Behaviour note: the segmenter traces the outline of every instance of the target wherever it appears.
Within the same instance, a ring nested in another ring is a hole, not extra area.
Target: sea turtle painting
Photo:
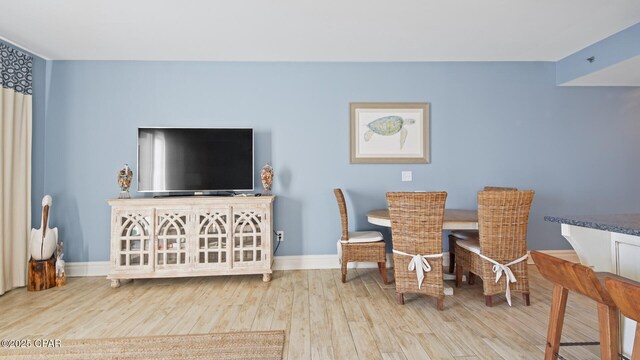
[[[404,145],[408,132],[405,125],[411,125],[415,123],[415,119],[404,119],[399,116],[392,115],[376,119],[367,125],[369,129],[364,135],[364,140],[369,141],[374,134],[385,136],[390,136],[400,132],[400,149],[402,149]]]

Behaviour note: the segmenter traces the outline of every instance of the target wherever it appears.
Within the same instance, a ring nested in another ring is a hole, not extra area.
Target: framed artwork
[[[351,148],[350,163],[429,163],[429,103],[350,103],[350,140]]]

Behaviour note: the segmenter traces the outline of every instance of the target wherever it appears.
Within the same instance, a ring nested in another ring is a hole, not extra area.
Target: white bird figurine
[[[50,195],[44,195],[42,202],[42,220],[40,229],[32,229],[30,236],[30,251],[31,257],[35,260],[46,260],[51,258],[56,249],[58,240],[58,231],[57,227],[52,229],[48,228],[48,218],[50,206],[52,205],[52,199]]]

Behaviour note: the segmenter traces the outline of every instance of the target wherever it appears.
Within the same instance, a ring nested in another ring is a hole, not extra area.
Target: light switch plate
[[[402,181],[405,182],[411,182],[412,180],[412,171],[402,171]]]

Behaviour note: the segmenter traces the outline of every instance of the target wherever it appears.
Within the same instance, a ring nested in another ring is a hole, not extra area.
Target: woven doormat
[[[55,348],[36,348],[33,343],[27,348],[0,348],[0,358],[21,359],[181,359],[282,359],[285,338],[284,331],[261,331],[259,332],[238,332],[190,335],[157,336],[121,338],[60,340],[60,346]]]

